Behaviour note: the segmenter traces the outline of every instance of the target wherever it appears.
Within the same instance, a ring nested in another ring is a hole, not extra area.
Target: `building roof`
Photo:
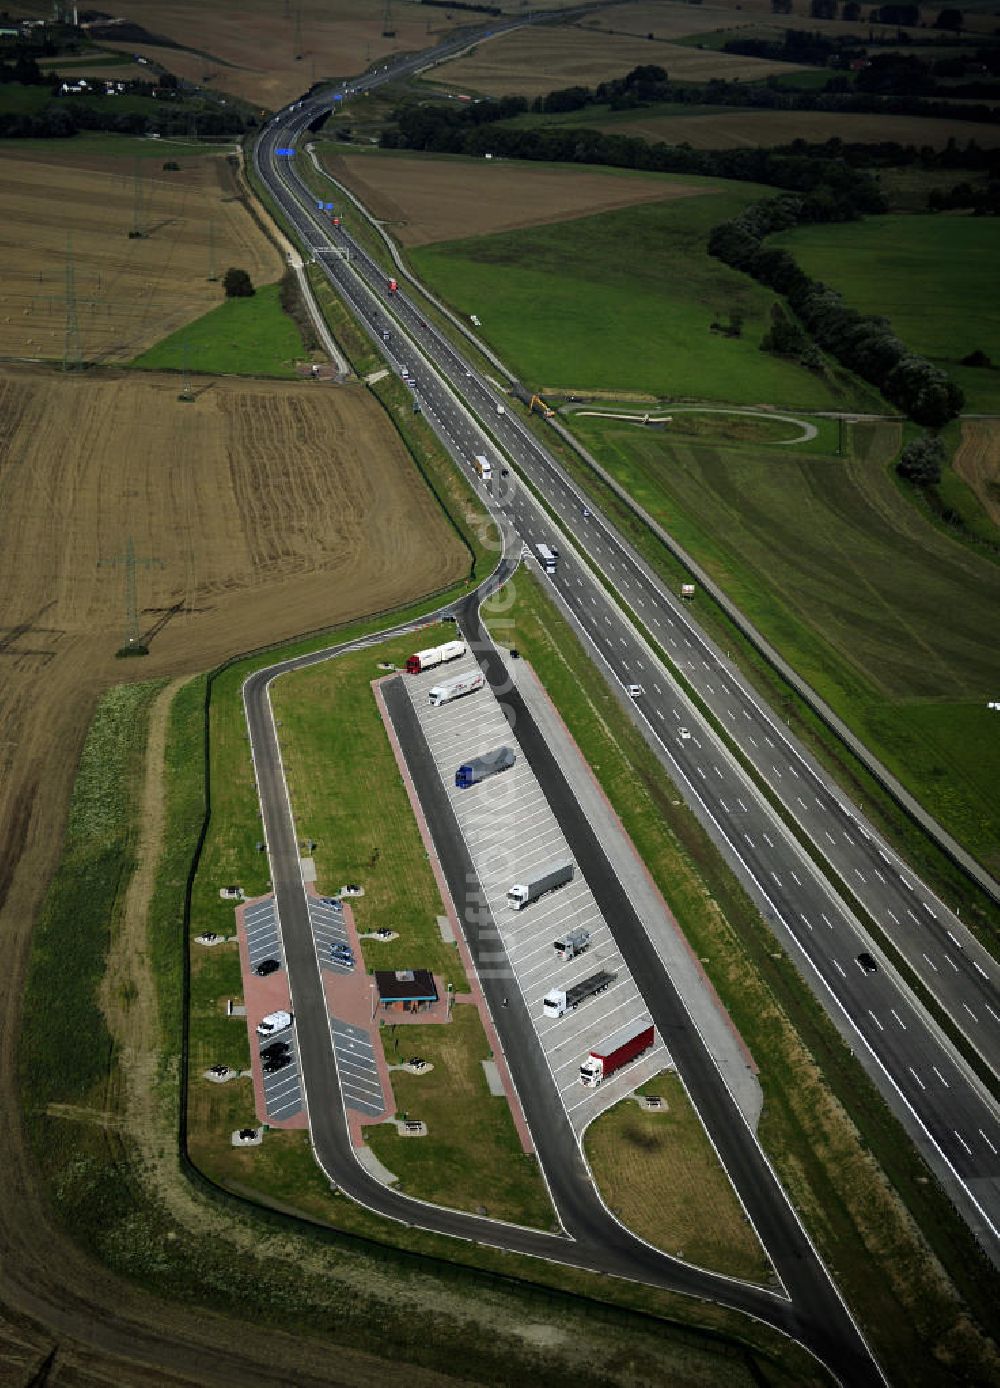
[[[376,971],[375,978],[380,1001],[437,1001],[438,993],[432,974],[423,968],[415,970]]]

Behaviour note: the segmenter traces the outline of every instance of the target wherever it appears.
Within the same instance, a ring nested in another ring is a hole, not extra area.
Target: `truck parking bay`
[[[480,949],[480,971],[492,967],[510,993],[521,993],[545,1060],[575,1132],[580,1133],[592,1119],[671,1062],[658,1036],[652,1048],[605,1083],[593,1088],[582,1086],[579,1075],[592,1046],[612,1031],[648,1017],[646,1006],[577,863],[572,879],[517,911],[508,903],[508,890],[552,863],[573,857],[536,778],[521,756],[507,769],[465,789],[455,785],[458,767],[511,742],[510,729],[489,687],[434,708],[429,692],[436,682],[432,673],[404,675],[403,683],[470,855],[487,910],[482,927],[466,922],[466,932],[495,929],[485,965]],[[545,1016],[542,999],[553,989],[567,990],[600,969],[613,975],[607,987],[557,1019]],[[587,948],[571,960],[559,955],[555,942],[579,927],[590,933]],[[450,666],[449,674],[475,673],[475,659],[469,654]]]

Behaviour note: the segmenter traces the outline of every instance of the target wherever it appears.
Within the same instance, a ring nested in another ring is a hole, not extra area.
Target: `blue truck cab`
[[[511,748],[503,746],[464,763],[456,770],[455,785],[459,788],[468,788],[475,785],[491,776],[508,769],[515,764],[516,755]]]

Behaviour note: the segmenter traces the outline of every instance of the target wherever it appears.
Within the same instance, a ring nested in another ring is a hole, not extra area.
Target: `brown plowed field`
[[[125,361],[222,302],[221,283],[208,281],[211,260],[219,277],[232,264],[247,270],[256,284],[274,282],[283,271],[280,256],[236,197],[234,175],[224,156],[180,158],[181,170],[167,173],[155,157],[139,160],[140,222],[148,235],[130,240],[136,209],[135,167],[128,158],[75,157],[70,142],[52,141],[53,151],[0,154],[0,190],[4,212],[0,225],[0,356],[61,361],[65,350],[68,246],[72,254],[80,341],[84,360]]]
[[[961,442],[953,462],[954,470],[975,493],[992,521],[1000,526],[1000,420],[964,420],[961,427]]]
[[[576,28],[548,30],[518,29],[478,46],[475,51],[435,68],[432,77],[486,95],[520,94],[530,98],[574,85],[593,86],[601,81],[622,77],[638,64],[655,63],[665,68],[673,79],[696,81],[718,78],[756,80],[778,73],[802,70],[792,64],[766,61],[667,43],[652,43],[631,33],[622,35]],[[714,26],[707,17],[702,26],[706,31]]]
[[[329,173],[348,186],[403,244],[412,246],[564,220],[646,202],[695,196],[712,190],[711,185],[674,183],[658,177],[588,171],[577,166],[554,168],[526,164],[425,156],[418,159],[387,155],[340,155],[326,146],[322,156]]]

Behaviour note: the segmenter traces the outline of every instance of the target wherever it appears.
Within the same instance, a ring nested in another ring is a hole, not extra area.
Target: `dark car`
[[[278,960],[270,958],[262,961],[254,967],[254,973],[259,976],[263,977],[272,974],[280,969],[280,964]]]
[[[262,1067],[264,1074],[272,1074],[280,1071],[287,1067],[292,1063],[292,1056],[287,1054],[281,1056],[277,1056],[270,1058],[264,1062]]]
[[[868,952],[862,952],[857,955],[857,962],[863,971],[868,974],[876,972],[878,967],[875,958]]]
[[[282,1055],[290,1054],[291,1048],[290,1042],[286,1041],[275,1041],[262,1048],[260,1054],[263,1059],[267,1059]]]

